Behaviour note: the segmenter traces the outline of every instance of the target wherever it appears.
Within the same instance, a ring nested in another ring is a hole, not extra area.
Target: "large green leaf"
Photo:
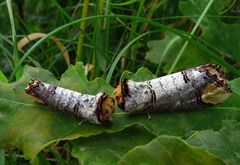
[[[85,122],[80,125],[81,121],[67,115],[53,111],[52,109],[38,103],[24,93],[24,89],[27,85],[30,79],[33,78],[39,79],[46,82],[78,91],[82,91],[90,94],[94,94],[101,91],[112,94],[113,88],[108,85],[101,79],[97,79],[89,83],[84,75],[84,68],[82,64],[70,67],[62,76],[61,81],[57,81],[52,74],[45,70],[26,66],[23,77],[17,82],[10,84],[1,83],[0,86],[0,147],[8,148],[11,146],[16,146],[22,149],[26,158],[29,159],[33,159],[45,145],[61,139],[73,139],[82,136],[88,136],[100,133],[110,126],[99,126]]]
[[[194,147],[187,144],[182,140],[179,138],[168,136],[163,136],[160,136],[149,143],[143,146],[140,146],[135,148],[127,153],[118,163],[120,165],[143,164],[147,164],[170,165],[181,165],[185,164],[190,165],[221,165],[225,164],[222,160],[214,156],[199,148]]]
[[[240,120],[238,103],[232,101],[239,99],[239,89],[238,85],[240,80],[235,80],[232,85],[233,89],[237,89],[229,101],[224,105],[209,109],[187,111],[156,113],[148,115],[146,114],[130,114],[117,110],[114,116],[112,123],[108,125],[96,125],[86,122],[81,123],[81,120],[72,117],[55,111],[48,107],[36,102],[30,97],[25,94],[23,90],[27,85],[31,78],[39,79],[46,82],[89,94],[94,94],[101,91],[111,94],[113,93],[113,88],[105,83],[103,79],[99,79],[89,82],[84,75],[84,66],[80,63],[75,66],[70,66],[68,70],[63,74],[61,80],[57,81],[51,73],[43,69],[35,68],[29,66],[25,67],[23,76],[19,81],[9,84],[0,83],[0,148],[18,147],[23,150],[24,154],[27,159],[34,159],[41,149],[53,142],[60,140],[69,140],[81,137],[87,137],[100,134],[104,132],[113,133],[121,131],[128,127],[138,124],[142,126],[155,135],[163,135],[163,134],[179,136],[186,138],[190,136],[193,130],[220,129],[222,125],[222,121],[226,119],[233,120]],[[140,69],[137,73],[127,77],[135,79],[143,73],[146,75],[141,78],[154,76],[144,69]],[[99,146],[103,145],[99,141]],[[230,108],[228,104],[232,106]]]
[[[218,131],[208,130],[197,132],[192,137],[187,140],[189,144],[191,144],[195,146],[198,146],[216,155],[226,162],[227,164],[231,165],[235,165],[239,164],[240,160],[240,131],[240,124],[238,123],[234,123],[229,121],[225,121],[224,123],[224,127]]]
[[[127,114],[123,112],[117,112],[114,119],[113,125],[118,124],[137,123],[144,126],[148,131],[156,135],[162,135],[166,134],[169,135],[182,136],[183,138],[187,138],[191,135],[192,131],[197,130],[220,129],[222,126],[222,120],[226,119],[239,120],[239,108],[238,104],[235,100],[240,98],[239,85],[240,80],[238,79],[231,82],[231,85],[234,92],[233,96],[224,104],[220,106],[207,109],[179,112],[172,112],[150,114],[150,120],[147,114]],[[114,155],[121,153],[123,153],[123,149],[127,149],[131,150],[134,145],[138,147],[138,144],[133,142],[129,144],[129,139],[124,138],[124,130],[123,132],[110,134],[106,134],[94,136],[90,138],[81,138],[74,143],[74,149],[73,156],[78,158],[83,164],[88,164],[92,162],[96,161],[101,164],[102,163],[111,161],[115,162],[121,158]],[[145,76],[154,76],[150,74],[148,70],[144,69],[139,69],[135,74],[128,72],[123,73],[122,79],[126,78],[130,79],[139,80],[139,78],[145,79]],[[132,130],[132,134],[127,136],[130,138],[135,137],[139,143],[145,144],[146,143],[145,139],[148,139],[148,135],[142,131],[137,132],[132,127],[128,130]],[[144,75],[140,73],[149,73],[149,75]],[[118,140],[118,137],[122,138],[120,143]],[[131,147],[128,147],[121,143],[122,142]],[[137,137],[141,134],[141,138]],[[120,148],[121,144],[123,148]],[[132,163],[134,164],[134,160]]]
[[[123,81],[125,79],[130,79],[136,81],[143,81],[153,79],[157,77],[146,68],[141,68],[139,69],[138,69],[136,73],[133,73],[129,71],[124,71],[121,76],[120,81]]]
[[[73,156],[78,158],[82,165],[86,165],[99,164],[109,165],[116,164],[119,159],[131,149],[135,147],[136,146],[145,144],[152,140],[155,136],[142,128],[143,127],[132,126],[120,132],[112,134],[106,133],[105,133],[87,138],[80,138],[77,140],[73,141],[73,150],[72,154]]]

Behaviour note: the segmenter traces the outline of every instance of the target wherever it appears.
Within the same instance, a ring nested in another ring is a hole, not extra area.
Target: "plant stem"
[[[14,66],[16,66],[19,60],[18,50],[17,45],[16,33],[15,29],[14,18],[12,8],[11,2],[10,0],[6,0],[6,2],[8,10],[9,18],[11,26],[12,37],[13,47],[13,60]],[[16,79],[20,78],[21,74],[21,70],[18,70],[18,71],[15,76]]]
[[[77,48],[77,54],[75,62],[81,61],[83,60],[82,53],[84,39],[84,35],[82,34],[79,35],[79,36]],[[84,0],[83,5],[82,15],[81,19],[83,19],[87,17],[89,5],[89,0]],[[80,28],[83,32],[86,28],[86,21],[82,21],[80,24]]]

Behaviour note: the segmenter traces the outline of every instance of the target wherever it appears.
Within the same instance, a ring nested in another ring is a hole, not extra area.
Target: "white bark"
[[[28,86],[25,90],[26,93],[31,95],[37,98],[42,102],[63,112],[66,112],[71,114],[77,117],[85,118],[86,119],[93,123],[98,124],[105,123],[109,121],[114,110],[114,99],[110,97],[103,93],[100,93],[94,96],[95,95],[90,95],[84,94],[70,90],[44,83],[38,80],[31,80]]]
[[[135,82],[131,80],[126,80],[119,84],[115,91],[115,97],[118,103],[119,107],[125,111],[130,112],[149,111],[147,112],[156,111],[160,111],[182,109],[188,109],[205,107],[223,102],[231,95],[231,91],[224,76],[223,72],[218,65],[214,64],[209,64],[201,66],[195,68],[189,69],[185,71],[172,74],[147,81],[141,82]]]

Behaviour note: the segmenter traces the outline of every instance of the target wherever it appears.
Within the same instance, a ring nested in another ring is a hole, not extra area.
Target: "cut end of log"
[[[114,98],[111,97],[105,94],[103,94],[99,100],[98,105],[98,107],[96,111],[96,114],[98,118],[99,122],[104,123],[106,123],[110,121],[114,112],[115,106],[115,102]]]
[[[201,98],[204,103],[216,105],[216,104],[221,103],[228,99],[231,95],[231,90],[227,82],[227,80],[223,71],[219,65],[215,64],[207,64],[202,67],[202,71],[205,71],[208,76],[212,78],[213,82],[214,83],[207,84],[202,90],[202,94]]]
[[[37,80],[31,79],[28,85],[25,89],[26,94],[30,94],[31,95],[35,87],[39,86],[39,85],[41,82]]]
[[[208,77],[212,78],[212,79],[216,85],[217,86],[224,88],[226,92],[231,93],[231,90],[227,82],[227,79],[226,79],[224,71],[223,71],[219,65],[215,64],[208,64],[204,65],[196,68],[201,72],[207,72],[205,73],[209,76]]]
[[[127,96],[131,97],[129,95],[127,80],[125,79],[124,81],[120,82],[116,88],[114,94],[116,102],[117,100],[118,107],[122,109],[123,110],[125,110],[125,99],[123,99]]]
[[[28,85],[24,90],[26,94],[33,96],[36,101],[44,104],[44,103],[40,98],[39,100],[39,96],[38,92],[35,91],[38,90],[39,86],[43,83],[41,81],[33,79],[31,79]]]
[[[117,101],[118,106],[122,109],[124,109],[124,97],[122,93],[122,83],[120,83],[116,88],[114,93],[116,101]]]

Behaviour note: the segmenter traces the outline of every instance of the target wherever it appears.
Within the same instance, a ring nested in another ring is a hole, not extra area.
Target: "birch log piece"
[[[44,83],[38,80],[31,80],[28,86],[25,90],[26,93],[36,98],[41,102],[63,112],[66,112],[71,114],[74,116],[86,119],[93,123],[98,124],[105,123],[109,121],[114,111],[115,101],[113,98],[103,93],[100,93],[96,95],[90,95],[84,94],[70,90]]]
[[[117,102],[119,107],[123,110],[129,112],[138,112],[145,111],[150,112],[157,111],[176,110],[185,109],[202,108],[224,102],[231,95],[231,91],[228,85],[223,72],[218,65],[214,64],[207,64],[201,66],[161,77],[157,78],[147,81],[141,82],[137,82],[130,80],[125,80],[118,85],[115,91],[115,98]]]

